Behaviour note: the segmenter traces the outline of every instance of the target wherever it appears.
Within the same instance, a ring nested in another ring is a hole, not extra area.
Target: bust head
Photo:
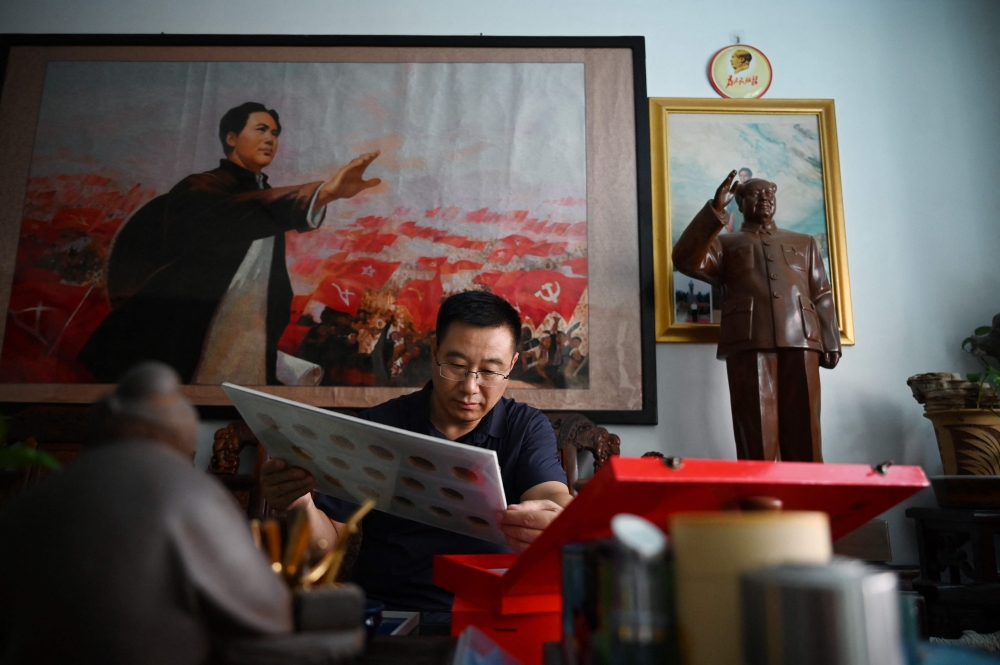
[[[95,442],[108,443],[125,439],[144,439],[157,441],[174,449],[187,457],[194,457],[199,418],[195,409],[180,391],[180,379],[176,372],[166,364],[155,362],[143,362],[133,367],[124,374],[115,390],[94,403],[90,416],[91,434]]]
[[[749,68],[752,58],[752,54],[748,51],[744,49],[738,49],[733,54],[730,61],[731,66],[733,67],[734,73],[738,73]]]
[[[762,179],[752,178],[743,183],[739,183],[735,192],[735,197],[739,210],[743,213],[745,222],[756,224],[772,224],[776,208],[776,184]]]

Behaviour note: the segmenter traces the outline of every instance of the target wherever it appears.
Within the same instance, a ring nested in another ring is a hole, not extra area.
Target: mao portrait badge
[[[771,85],[772,77],[772,70],[770,62],[760,50],[744,44],[734,44],[718,51],[710,61],[709,74],[711,84],[720,95],[727,98],[735,98],[750,99],[762,97]]]

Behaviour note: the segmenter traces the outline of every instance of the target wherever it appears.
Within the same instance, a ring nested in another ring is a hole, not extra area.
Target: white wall
[[[645,35],[649,96],[715,97],[706,77],[708,59],[737,30],[769,56],[776,74],[767,98],[834,98],[836,105],[857,345],[846,349],[839,368],[823,372],[825,456],[830,462],[872,462],[887,459],[924,466],[929,475],[942,472],[932,431],[904,382],[909,375],[931,371],[971,371],[976,368],[959,350],[960,339],[1000,310],[1000,234],[997,229],[1000,198],[995,176],[1000,172],[1000,86],[995,71],[1000,43],[1000,3],[993,0],[761,1],[734,5],[712,2],[593,0],[474,2],[450,0],[367,0],[363,2],[224,0],[5,0],[0,7],[0,32],[528,35]],[[655,450],[682,456],[734,457],[724,364],[715,360],[713,347],[704,345],[658,345],[659,426],[613,426],[623,439],[623,455]],[[890,513],[897,562],[914,562],[911,528],[899,509]]]

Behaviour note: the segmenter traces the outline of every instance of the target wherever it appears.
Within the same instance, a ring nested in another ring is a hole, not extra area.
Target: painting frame
[[[672,114],[791,115],[813,116],[817,119],[826,227],[829,251],[830,275],[842,345],[853,345],[855,341],[841,184],[839,154],[834,99],[771,99],[649,98],[652,185],[654,276],[656,287],[656,342],[689,343],[718,343],[719,323],[690,323],[677,320],[672,252],[672,225],[671,221],[669,119]],[[714,191],[705,191],[705,201],[714,195]],[[719,173],[720,183],[727,173]]]
[[[599,423],[656,424],[656,402],[652,230],[649,154],[646,148],[649,139],[645,71],[644,37],[504,37],[209,35],[0,35],[0,109],[12,99],[1,93],[12,77],[12,55],[19,49],[120,48],[162,49],[164,61],[176,47],[202,50],[210,61],[214,49],[239,48],[282,49],[366,49],[368,53],[382,49],[426,49],[428,53],[476,54],[485,49],[530,50],[546,49],[570,52],[615,49],[628,53],[631,59],[627,96],[618,89],[598,90],[602,94],[618,94],[618,102],[628,102],[625,112],[633,129],[626,142],[634,151],[634,181],[614,183],[618,187],[626,186],[635,206],[635,241],[627,251],[619,251],[614,258],[623,266],[615,274],[628,276],[627,290],[636,295],[630,301],[636,324],[624,341],[636,356],[632,378],[637,399],[627,408],[609,408],[580,394],[565,403],[544,400],[539,390],[539,400],[534,400],[530,390],[508,391],[508,395],[548,411],[579,411]],[[0,403],[70,404],[90,402],[109,388],[106,384],[0,383]],[[319,388],[277,387],[269,392],[320,407],[358,409],[374,405],[371,399],[345,399],[337,389],[322,395]],[[202,409],[228,408],[229,402],[217,386],[184,386],[185,394]],[[13,249],[0,250],[0,312],[6,321],[13,274]],[[9,208],[23,202],[25,182],[4,178],[1,185]],[[0,239],[16,248],[20,226],[0,209]],[[592,132],[588,91],[587,150],[600,135]],[[610,334],[616,323],[612,320],[596,320],[591,313],[591,325],[605,326]],[[600,246],[588,239],[588,252],[600,252]],[[588,224],[592,197],[588,174]],[[37,105],[31,120],[37,121]],[[27,106],[23,100],[17,101],[19,107]]]

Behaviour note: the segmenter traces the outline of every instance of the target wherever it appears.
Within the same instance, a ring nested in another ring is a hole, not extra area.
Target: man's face
[[[751,177],[750,173],[745,170],[740,170],[738,176],[741,183],[746,183]]]
[[[273,117],[268,112],[255,112],[250,114],[243,130],[238,135],[231,131],[226,138],[227,144],[233,148],[228,158],[235,163],[251,171],[258,173],[272,162],[279,146],[279,130]]]
[[[772,220],[776,209],[776,186],[772,183],[760,180],[753,180],[747,184],[744,190],[742,211],[746,220],[756,223],[764,223]]]
[[[432,379],[433,387],[432,398],[438,406],[438,410],[450,425],[459,427],[477,424],[497,403],[506,389],[507,381],[491,386],[478,385],[475,375],[470,373],[463,381],[452,381],[441,376],[437,363],[448,363],[461,366],[473,371],[485,370],[507,375],[518,357],[514,349],[514,339],[506,327],[485,328],[454,321],[448,328],[444,338],[432,342],[432,357],[434,361]]]

